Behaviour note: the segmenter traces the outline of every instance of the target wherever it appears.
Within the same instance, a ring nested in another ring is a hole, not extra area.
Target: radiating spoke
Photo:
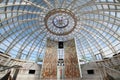
[[[74,7],[72,6],[76,6],[75,5],[78,0],[74,0],[65,8],[70,9]]]
[[[29,1],[25,0],[24,1],[30,4],[43,10],[44,11],[48,11],[48,9],[42,6],[38,5],[35,4]]]
[[[61,8],[65,8],[66,6],[66,0],[63,0],[62,5],[61,3]]]
[[[53,6],[48,0],[44,0],[44,2],[48,5],[49,9],[53,8]]]
[[[59,2],[60,4],[59,0],[54,0],[55,2],[55,8],[59,8],[59,4],[60,6]]]

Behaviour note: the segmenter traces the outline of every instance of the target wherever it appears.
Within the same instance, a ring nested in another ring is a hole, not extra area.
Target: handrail
[[[117,73],[120,74],[120,71],[118,71],[115,69],[109,67],[105,65],[103,65],[104,67],[108,69]]]
[[[11,58],[11,60],[20,62],[27,63],[25,62],[34,63],[34,61],[32,61],[24,60],[12,58],[11,56],[4,54],[6,53],[2,54],[0,52],[0,56],[4,57],[8,59]]]
[[[2,71],[1,69],[0,72],[13,68],[19,68],[23,67],[18,65],[15,65],[11,66],[0,66],[1,67],[3,67]]]
[[[118,75],[120,75],[120,71],[118,71],[115,69],[109,67],[109,66],[104,65],[100,66],[102,67],[103,72],[102,76],[103,74],[103,79],[106,80],[120,80],[120,76]]]
[[[49,78],[44,79],[40,78],[40,80],[83,80],[80,78],[69,78],[61,79]]]
[[[11,71],[8,72],[8,73],[3,76],[0,80],[8,80],[8,79],[10,75]]]

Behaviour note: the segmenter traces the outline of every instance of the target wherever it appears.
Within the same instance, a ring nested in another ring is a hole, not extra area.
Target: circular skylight
[[[55,26],[58,28],[63,28],[67,26],[68,26],[69,22],[68,18],[66,16],[69,16],[67,15],[65,16],[65,14],[61,14],[63,13],[56,15],[53,20],[54,27]]]
[[[49,33],[48,35],[50,39],[51,37],[53,39],[54,38],[54,40],[60,41],[64,41],[69,39],[68,37],[73,35],[73,32],[75,35],[75,30],[73,30],[77,27],[76,23],[77,25],[77,20],[75,16],[70,10],[60,9],[56,9],[49,11],[45,17],[44,21],[45,23],[45,25]],[[55,39],[56,37],[60,37],[57,39]],[[72,39],[74,38],[74,37],[69,38]],[[64,37],[65,36],[67,37]]]

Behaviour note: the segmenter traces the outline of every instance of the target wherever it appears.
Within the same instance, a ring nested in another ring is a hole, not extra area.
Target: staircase
[[[16,80],[17,74],[15,73],[13,77],[13,79],[10,74],[11,73],[10,69],[15,68],[16,68],[16,69],[19,73],[19,69],[17,69],[23,67],[18,65],[8,66],[0,65],[0,72],[5,72],[2,76],[3,76],[0,80]],[[8,72],[6,72],[6,71],[7,71]],[[4,76],[4,74],[5,74],[5,75]]]
[[[120,80],[120,71],[119,71],[115,69],[113,69],[107,66],[103,65],[100,67],[100,70],[103,78],[103,80]]]
[[[0,65],[0,69],[1,67],[0,72],[13,68],[21,68],[23,66],[16,65],[10,66],[6,66]]]
[[[11,80],[13,80],[8,78],[10,78],[10,74],[11,72],[10,70],[8,73],[3,76],[0,80],[9,80],[7,79]]]

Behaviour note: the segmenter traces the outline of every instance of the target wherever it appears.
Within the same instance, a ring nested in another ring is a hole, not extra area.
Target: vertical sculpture
[[[80,78],[80,74],[78,62],[77,54],[75,45],[75,41],[74,40],[71,40],[64,42],[64,46],[65,46],[64,50],[65,54],[64,52],[65,57],[64,55],[64,61],[65,63],[64,62],[65,66],[65,79],[77,80],[78,79],[79,80]]]
[[[64,70],[62,74],[64,74],[64,78],[66,79],[73,80],[79,80],[80,78],[80,74],[78,62],[76,49],[75,45],[75,41],[73,40],[68,40],[70,41],[65,41],[64,44],[64,60],[63,58],[64,62]],[[53,41],[48,39],[47,42],[47,46],[45,55],[43,63],[42,72],[42,79],[57,79],[57,68],[58,58],[57,54],[58,50],[57,52],[58,48],[58,42]]]
[[[56,79],[57,77],[57,47],[58,43],[54,41],[48,39],[47,42],[47,44],[45,56],[43,62],[42,70],[42,74],[41,75],[42,79]]]

